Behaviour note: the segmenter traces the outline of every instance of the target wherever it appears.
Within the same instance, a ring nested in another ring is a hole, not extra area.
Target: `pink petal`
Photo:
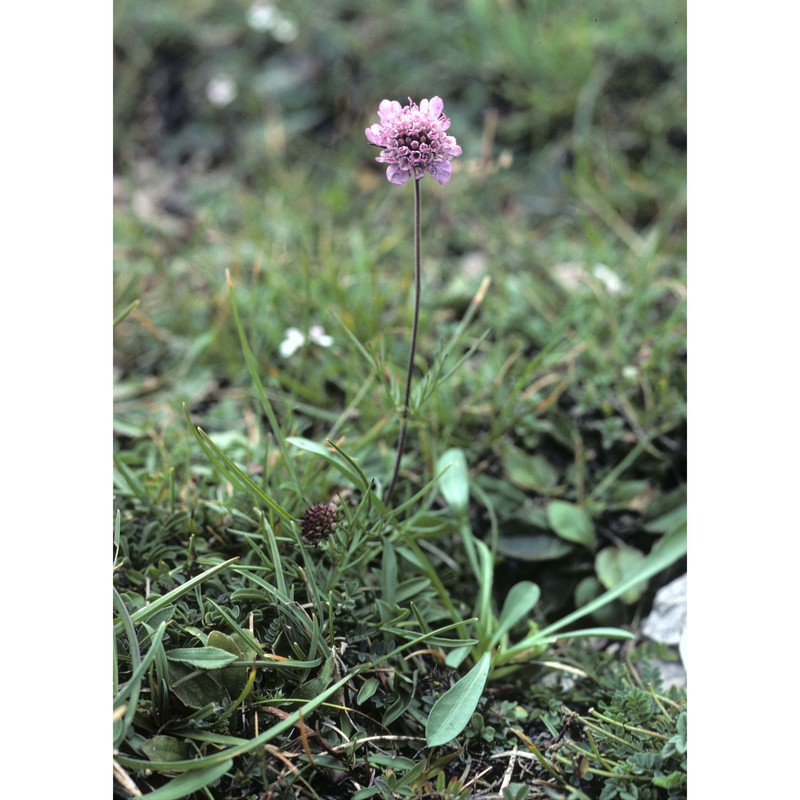
[[[387,177],[390,182],[396,185],[402,185],[407,181],[410,176],[410,173],[393,164],[387,168]]]
[[[452,167],[449,161],[434,161],[429,167],[430,174],[442,185],[446,184],[450,179],[452,171]]]
[[[383,99],[379,105],[378,114],[382,123],[385,124],[391,120],[391,118],[402,110],[398,101],[391,101],[387,99]]]
[[[439,117],[442,113],[444,104],[442,100],[439,96],[434,96],[430,101],[430,109],[432,116]],[[427,103],[429,101],[422,101]]]
[[[382,131],[381,126],[376,123],[369,128],[366,129],[365,132],[366,137],[370,143],[380,146],[381,144],[381,133]]]

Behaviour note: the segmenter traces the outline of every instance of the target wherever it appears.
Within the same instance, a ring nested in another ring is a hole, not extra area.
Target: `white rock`
[[[642,629],[645,636],[655,641],[671,645],[678,645],[687,625],[687,576],[683,575],[669,584],[661,588],[655,595],[652,612],[645,621]]]

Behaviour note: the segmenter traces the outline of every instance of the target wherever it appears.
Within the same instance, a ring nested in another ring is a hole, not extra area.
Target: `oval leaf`
[[[595,543],[595,532],[591,519],[585,510],[574,504],[556,500],[549,503],[547,509],[548,522],[557,535],[563,539],[585,545],[591,549]]]
[[[239,659],[239,655],[227,651],[218,647],[209,646],[196,648],[177,648],[167,652],[166,656],[170,660],[188,664],[199,669],[220,669]]]
[[[142,742],[140,746],[142,751],[150,760],[166,762],[183,760],[191,757],[191,751],[189,746],[183,741],[171,736],[163,735],[156,735],[150,739]]]
[[[491,658],[489,653],[484,653],[474,667],[453,686],[439,697],[432,708],[426,724],[426,742],[429,747],[439,746],[447,743],[461,733],[469,722],[479,702],[489,673]]]
[[[517,448],[509,447],[503,455],[503,466],[509,480],[516,485],[525,490],[546,492],[555,488],[558,482],[558,473],[551,463],[541,455],[531,455]]]
[[[573,552],[573,546],[564,540],[550,534],[534,533],[508,534],[501,532],[498,542],[497,550],[502,555],[524,561],[537,562],[555,560]]]
[[[498,642],[502,635],[508,631],[531,611],[538,601],[541,593],[538,585],[527,580],[514,585],[506,597],[499,619],[499,625],[493,636],[493,642]]]
[[[601,551],[595,559],[595,570],[600,581],[607,589],[612,589],[619,585],[637,571],[644,560],[644,554],[632,547],[608,547]],[[642,581],[621,594],[621,600],[628,605],[634,603],[639,599],[647,585],[647,581]]]

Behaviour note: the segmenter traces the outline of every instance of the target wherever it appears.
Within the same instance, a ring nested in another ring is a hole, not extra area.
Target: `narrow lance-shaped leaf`
[[[211,646],[201,647],[177,648],[167,651],[166,655],[169,660],[188,664],[199,669],[220,669],[237,660],[239,656],[217,647]]]
[[[359,475],[359,472],[356,467],[350,464],[339,454],[331,451],[325,446],[303,437],[295,437],[291,436],[286,438],[287,443],[302,450],[321,457],[335,468],[348,480],[355,486],[365,491],[370,487],[362,471]]]

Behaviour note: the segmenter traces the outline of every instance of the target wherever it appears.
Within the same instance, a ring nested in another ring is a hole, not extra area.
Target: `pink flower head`
[[[371,144],[383,148],[376,161],[387,164],[386,178],[393,184],[402,185],[412,176],[418,180],[423,177],[426,169],[442,186],[448,182],[452,173],[451,159],[463,154],[454,137],[445,133],[450,124],[450,119],[442,113],[444,103],[440,97],[436,96],[429,100],[424,98],[418,105],[409,98],[409,104],[401,107],[398,101],[383,100],[379,105],[378,114],[381,124],[374,124],[365,130],[366,137]]]

